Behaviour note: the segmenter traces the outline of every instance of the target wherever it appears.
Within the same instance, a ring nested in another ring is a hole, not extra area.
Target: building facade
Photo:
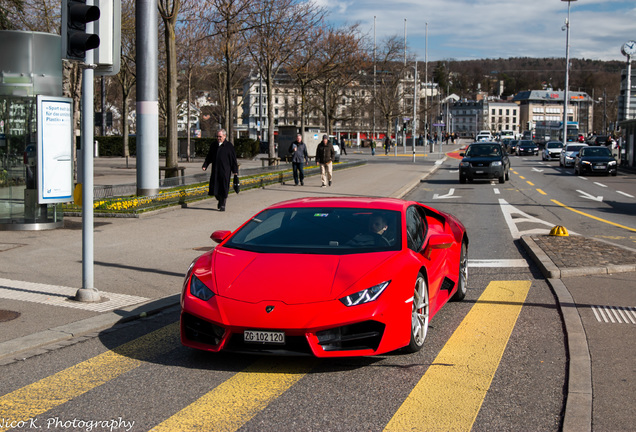
[[[564,117],[564,91],[558,91],[550,89],[540,90],[524,91],[517,94],[513,99],[514,102],[519,104],[520,111],[519,112],[521,130],[533,130],[537,122],[562,122]],[[576,122],[580,132],[586,134],[593,129],[592,121],[594,104],[592,99],[584,92],[571,92],[567,95],[569,96],[568,109],[568,122]]]

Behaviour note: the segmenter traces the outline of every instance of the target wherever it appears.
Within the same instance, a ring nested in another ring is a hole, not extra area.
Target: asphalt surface
[[[377,159],[383,162],[334,171],[333,187],[320,188],[320,176],[307,177],[303,188],[289,184],[273,185],[229,196],[226,212],[217,212],[215,200],[211,199],[150,213],[138,219],[95,218],[95,284],[102,298],[99,303],[82,304],[70,299],[82,283],[82,260],[81,218],[66,217],[64,228],[47,231],[3,231],[0,247],[4,264],[0,272],[0,330],[0,366],[67,345],[79,339],[94,337],[104,329],[178,305],[182,278],[191,260],[214,245],[208,237],[215,229],[233,229],[260,209],[272,203],[303,196],[380,196],[403,197],[436,169],[444,158],[444,153],[427,153],[418,148],[415,164],[410,149],[404,154],[401,147],[397,153],[371,155],[368,149],[350,152],[341,161]],[[616,358],[634,358],[636,325],[636,250],[580,236],[528,236],[522,238],[522,243],[551,286],[558,300],[566,334],[569,357],[568,393],[563,425],[564,431],[609,430],[627,430],[633,427],[631,410],[623,408],[636,405],[633,389],[634,366],[619,366],[620,374],[608,369],[606,365],[621,364]],[[134,184],[136,177],[134,159],[95,158],[95,185]],[[241,175],[259,170],[262,161],[241,159]],[[201,159],[182,163],[186,176],[201,173]],[[622,343],[613,342],[617,331],[622,334]],[[282,164],[278,169],[289,169],[291,165]],[[444,152],[457,149],[446,145]],[[609,415],[613,423],[604,423]]]

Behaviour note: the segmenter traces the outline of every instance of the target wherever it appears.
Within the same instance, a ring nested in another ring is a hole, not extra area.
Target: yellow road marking
[[[532,182],[528,181],[527,182],[530,186],[534,186],[534,184]]]
[[[520,178],[525,180],[525,177],[520,175],[519,178],[520,176]]]
[[[636,229],[606,220],[586,213],[575,209],[563,204],[556,200],[552,199],[551,201],[558,205],[563,207],[571,211],[590,218],[605,223],[621,228],[634,232],[636,232]]]
[[[531,281],[492,281],[477,302],[442,349],[433,363],[385,428],[386,431],[424,430],[429,431],[470,431],[483,402],[531,285]]]
[[[257,362],[234,376],[157,426],[151,431],[236,431],[262,410],[273,400],[282,394],[311,370],[316,363],[314,359],[309,360],[293,358],[274,361],[270,358]]]
[[[164,340],[178,337],[178,323],[173,323],[147,335],[124,344],[114,350],[106,352],[83,362],[77,364],[50,376],[0,397],[0,418],[12,422],[26,421],[75,398],[139,366],[145,360],[173,349],[175,345]],[[1,432],[8,429],[0,429]]]
[[[546,193],[542,190],[541,189],[537,189],[538,192],[543,195],[547,195],[547,193]]]

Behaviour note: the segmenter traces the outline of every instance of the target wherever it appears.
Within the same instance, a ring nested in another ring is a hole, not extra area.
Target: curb
[[[586,336],[581,319],[571,294],[563,283],[561,277],[579,275],[607,273],[607,268],[595,267],[586,267],[560,270],[530,236],[522,236],[521,241],[525,249],[540,269],[556,297],[564,325],[567,344],[568,362],[568,380],[565,411],[563,417],[562,430],[568,432],[587,432],[592,430],[592,381],[591,360]]]

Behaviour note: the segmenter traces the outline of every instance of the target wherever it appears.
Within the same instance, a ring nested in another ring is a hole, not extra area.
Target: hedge
[[[95,139],[99,144],[99,156],[107,157],[110,156],[123,156],[123,137],[119,136],[96,136]],[[260,145],[257,140],[246,138],[238,138],[234,143],[236,153],[238,158],[252,158],[258,154]],[[205,157],[211,144],[217,140],[214,138],[191,138],[192,143],[196,157]],[[130,156],[136,156],[136,136],[129,136],[129,152]],[[159,137],[159,154],[164,157],[166,146],[166,137]],[[179,138],[179,147],[185,151],[186,145],[186,138]],[[79,137],[77,138],[77,147],[81,149]]]

